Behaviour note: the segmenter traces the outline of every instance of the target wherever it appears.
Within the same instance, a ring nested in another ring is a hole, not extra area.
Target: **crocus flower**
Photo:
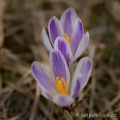
[[[68,66],[64,57],[59,51],[53,50],[50,53],[50,63],[51,67],[52,75],[47,70],[42,63],[34,61],[31,67],[32,69],[32,73],[37,83],[40,93],[46,98],[52,101],[63,109],[70,110],[70,107],[73,101],[78,95],[80,92],[85,86],[86,85],[91,74],[91,61],[89,57],[85,57],[81,59],[76,68],[71,84],[70,83],[70,74]]]
[[[42,30],[42,39],[45,46],[48,51],[51,51],[53,49],[59,50],[64,56],[69,66],[70,67],[83,52],[84,52],[88,45],[89,39],[89,34],[87,31],[84,35],[84,31],[83,24],[80,18],[78,18],[76,13],[74,9],[74,8],[71,8],[71,7],[66,10],[65,11],[62,15],[59,21],[59,19],[58,19],[54,16],[49,20],[48,29],[50,40],[49,39],[47,34],[44,28]]]

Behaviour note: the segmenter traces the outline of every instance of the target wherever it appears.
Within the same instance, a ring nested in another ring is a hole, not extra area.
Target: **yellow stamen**
[[[70,46],[70,43],[71,45],[70,39],[67,34],[64,34],[64,38],[66,39]]]
[[[65,82],[64,78],[61,78],[62,81],[64,86],[65,93],[68,93],[68,87],[66,81]]]
[[[62,78],[56,77],[56,83],[58,92],[62,94],[67,94],[68,92],[68,87],[66,81],[65,82],[64,78]]]

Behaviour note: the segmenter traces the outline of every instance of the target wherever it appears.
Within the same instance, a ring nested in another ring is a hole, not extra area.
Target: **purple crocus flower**
[[[42,30],[42,39],[44,44],[48,51],[51,51],[53,49],[59,50],[64,56],[69,66],[70,67],[83,52],[84,52],[88,45],[89,39],[89,34],[87,31],[84,35],[84,31],[83,24],[80,18],[78,18],[76,13],[74,9],[75,8],[71,8],[71,7],[66,10],[65,11],[62,15],[59,21],[54,15],[49,21],[48,28],[50,39],[50,41],[47,34],[44,28]]]
[[[73,76],[72,82],[70,82],[70,74],[68,66],[64,57],[60,52],[56,50],[52,50],[50,53],[50,66],[51,64],[52,75],[51,75],[41,62],[33,62],[32,67],[32,73],[34,77],[37,82],[38,88],[41,94],[46,98],[52,101],[63,109],[70,110],[70,107],[73,101],[78,95],[85,86],[86,85],[91,74],[91,61],[89,57],[85,57],[81,59],[76,68],[75,72]]]

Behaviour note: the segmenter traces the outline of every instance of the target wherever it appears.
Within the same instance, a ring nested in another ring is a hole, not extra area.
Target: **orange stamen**
[[[64,34],[64,38],[66,39],[70,46],[71,42],[70,39],[67,34]]]
[[[56,77],[56,83],[58,92],[62,94],[67,94],[68,92],[68,87],[66,81],[65,82],[64,78],[60,78],[59,80],[59,77]]]

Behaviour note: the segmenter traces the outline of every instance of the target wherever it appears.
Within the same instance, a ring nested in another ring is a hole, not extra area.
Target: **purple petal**
[[[43,66],[40,62],[36,62],[36,61],[32,63],[31,70],[32,68],[32,73],[34,77],[38,84],[39,84],[45,89],[51,93],[54,94],[57,92],[56,88],[53,81],[52,82],[52,77],[45,67],[44,68],[44,64]]]
[[[73,55],[75,55],[76,51],[81,40],[84,34],[84,31],[82,22],[78,17],[75,21],[73,29],[72,38],[71,40],[72,50]]]
[[[50,54],[50,58],[51,68],[54,76],[54,80],[56,80],[56,77],[64,78],[67,83],[67,84],[69,88],[70,79],[70,75],[67,63],[66,62],[64,57],[59,51],[53,50]],[[55,82],[56,84],[56,81]]]
[[[64,33],[68,35],[69,38],[71,38],[72,31],[73,29],[73,25],[77,17],[77,15],[74,9],[74,8],[71,7],[66,10],[65,11],[62,15],[60,21],[62,24],[63,30],[64,28]]]
[[[74,98],[76,98],[78,95],[80,91],[81,86],[80,88],[81,84],[82,79],[81,76],[78,76],[72,84],[71,92],[71,96]]]
[[[54,16],[55,17],[52,17],[49,21],[49,25],[48,26],[50,38],[53,45],[54,45],[55,39],[59,36],[63,36],[63,31],[62,26],[59,20]]]
[[[73,58],[70,46],[68,42],[67,42],[65,38],[61,37],[57,37],[56,41],[55,42],[54,48],[62,53],[66,60],[68,64],[70,64],[68,63],[72,60],[70,59],[74,59]]]
[[[71,93],[70,93],[73,98],[77,97],[77,96],[79,93],[85,86],[86,85],[91,74],[92,65],[91,60],[89,57],[86,57],[82,58],[78,64],[74,74],[73,79],[71,86]]]
[[[37,84],[38,88],[39,92],[40,90],[41,95],[45,97],[47,99],[52,100],[53,96],[52,94],[45,89],[39,84]]]
[[[53,97],[53,102],[59,106],[62,107],[66,106],[70,106],[73,102],[73,98],[70,96],[63,94],[58,94]]]
[[[45,30],[45,28],[43,28],[42,31],[42,40],[44,45],[49,52],[53,49],[50,42],[47,34]]]
[[[88,45],[89,41],[89,33],[87,31],[86,33],[83,37],[79,44],[79,45],[75,54],[72,62],[75,62],[78,57],[84,52]]]

